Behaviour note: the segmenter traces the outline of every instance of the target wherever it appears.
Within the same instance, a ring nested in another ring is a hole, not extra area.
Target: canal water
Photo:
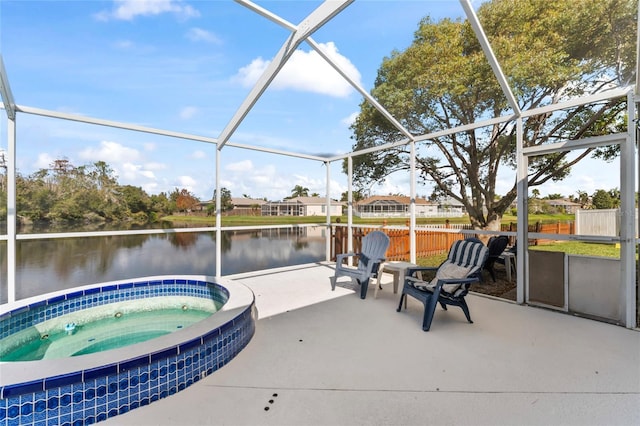
[[[182,274],[215,275],[217,271],[215,261],[216,240],[214,232],[181,233],[30,240],[18,240],[17,245],[16,298],[20,299],[48,292],[101,282],[155,275],[178,275]],[[232,274],[321,261],[325,260],[325,227],[308,227],[301,228],[222,232],[222,275]],[[7,303],[7,245],[4,241],[0,243],[0,303]]]

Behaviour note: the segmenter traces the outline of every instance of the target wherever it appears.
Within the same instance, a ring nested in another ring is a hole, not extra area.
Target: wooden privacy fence
[[[376,229],[384,232],[390,237],[390,244],[386,254],[387,260],[396,261],[405,261],[410,259],[410,238],[408,229],[372,228],[355,228],[353,231],[353,252],[360,252],[362,245],[362,238],[368,233]],[[465,239],[466,235],[461,233],[449,232],[443,232],[435,230],[417,230],[416,235],[416,251],[418,257],[426,257],[446,253],[455,240]],[[335,261],[337,254],[348,252],[348,248],[347,227],[334,227],[332,233],[332,246],[331,259]]]
[[[571,221],[562,222],[561,221],[548,223],[538,222],[528,225],[528,232],[552,234],[575,234],[575,222]],[[504,231],[517,232],[517,225],[514,221],[510,223],[501,225],[501,230]],[[536,245],[547,244],[553,242],[553,239],[529,239],[529,245]],[[510,237],[510,246],[515,242],[515,237]]]
[[[353,252],[361,252],[362,237],[374,230],[380,230],[386,233],[390,239],[390,245],[386,254],[387,260],[396,261],[406,261],[410,259],[410,238],[409,229],[395,228],[359,227],[353,229]],[[416,257],[427,257],[447,253],[454,241],[466,238],[470,235],[459,232],[444,232],[437,229],[417,229],[416,234]],[[529,225],[528,232],[555,234],[571,234],[575,232],[573,222],[539,223]],[[332,226],[331,259],[335,261],[337,254],[348,253],[348,243],[347,226]],[[502,224],[501,231],[515,232],[517,228],[515,223]],[[537,245],[551,242],[551,239],[534,239],[529,241],[529,244]],[[470,225],[459,226],[455,229],[472,229]],[[448,229],[454,226],[443,225],[442,228]],[[510,244],[515,243],[515,238],[510,238]]]

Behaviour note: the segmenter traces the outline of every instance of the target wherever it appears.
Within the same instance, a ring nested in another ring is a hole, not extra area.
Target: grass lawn
[[[298,224],[325,223],[325,216],[222,216],[222,226],[248,226],[271,225]],[[207,225],[215,226],[215,216],[176,215],[168,216],[161,218],[165,221]],[[462,217],[442,218],[416,218],[417,225],[436,224],[444,224],[448,219],[450,223],[459,224],[470,224],[469,219],[466,215]],[[551,215],[539,214],[537,215],[529,215],[529,222],[533,224],[540,222],[574,221],[574,216],[563,214]],[[353,223],[359,225],[381,225],[383,220],[379,218],[371,219],[364,219],[353,216]],[[406,225],[408,218],[388,218],[384,219],[388,225]],[[503,223],[517,222],[517,216],[505,215],[502,220]],[[347,216],[331,216],[331,222],[336,223],[338,218],[345,225],[347,222]]]
[[[620,258],[620,245],[604,243],[595,243],[585,242],[567,241],[565,242],[558,242],[542,245],[529,247],[530,250],[564,252],[568,254]]]

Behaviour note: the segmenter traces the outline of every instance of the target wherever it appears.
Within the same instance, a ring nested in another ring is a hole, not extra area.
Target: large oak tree
[[[493,0],[482,5],[476,12],[521,109],[526,110],[562,100],[631,84],[634,78],[637,0]],[[511,110],[474,33],[467,21],[446,19],[436,22],[425,16],[420,22],[412,43],[405,51],[395,51],[382,62],[371,94],[414,135],[421,135],[508,114]],[[449,196],[464,204],[475,228],[498,229],[502,216],[517,196],[516,184],[505,194],[496,194],[496,178],[502,166],[515,169],[515,125],[509,122],[418,143],[417,167],[420,177],[434,186],[434,196]],[[619,131],[626,127],[625,99],[582,106],[526,119],[524,126],[525,147]],[[408,145],[353,158],[354,181],[360,190],[382,180],[392,173],[409,168]],[[354,151],[403,140],[404,136],[375,109],[363,100],[360,113],[353,126]],[[600,150],[585,149],[576,156],[562,153],[530,159],[528,174],[530,187],[565,178],[576,163],[586,156],[595,155],[607,160],[616,155],[615,148]]]

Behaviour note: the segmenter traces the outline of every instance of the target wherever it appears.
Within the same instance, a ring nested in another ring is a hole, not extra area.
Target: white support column
[[[516,255],[517,263],[516,271],[517,279],[517,295],[516,299],[517,303],[521,304],[525,303],[526,299],[528,276],[528,258],[527,254],[528,248],[528,183],[527,179],[528,159],[523,152],[523,120],[520,116],[516,121],[517,130],[516,137],[517,183],[517,251]]]
[[[7,292],[8,302],[11,303],[16,300],[16,255],[17,251],[16,244],[16,237],[17,233],[16,228],[17,215],[16,200],[16,122],[15,118],[7,120],[8,126],[7,125],[8,135],[7,140],[8,144],[7,159],[7,247]]]
[[[216,195],[215,205],[216,209],[216,241],[215,256],[216,274],[216,278],[220,278],[222,274],[222,263],[221,259],[222,249],[221,212],[220,175],[221,149],[216,149],[215,179]]]
[[[326,216],[325,255],[325,260],[328,262],[331,258],[331,246],[332,240],[331,229],[331,198],[330,194],[331,182],[330,180],[331,176],[330,169],[331,163],[327,161],[324,164],[326,168]]]
[[[635,255],[636,251],[635,236],[635,193],[634,189],[635,175],[635,156],[636,121],[635,100],[633,94],[629,93],[627,97],[628,105],[628,127],[627,138],[620,146],[620,166],[621,202],[620,237],[621,249],[620,253],[621,277],[621,298],[620,303],[624,317],[624,323],[627,328],[634,328],[636,324],[636,307]]]
[[[410,224],[409,228],[410,242],[410,262],[415,264],[417,259],[416,248],[416,219],[415,214],[416,192],[416,156],[415,141],[411,141],[410,144]]]
[[[352,157],[350,156],[347,158],[348,162],[348,190],[347,229],[348,249],[349,253],[353,251],[353,217],[352,219],[353,211],[352,177],[353,171],[353,164]],[[351,262],[352,257],[348,257],[348,261]]]
[[[7,270],[7,299],[9,303],[16,301],[16,255],[17,251],[16,244],[16,223],[17,219],[16,196],[16,108],[2,56],[0,54],[0,93],[7,118],[7,156],[6,160],[7,166]]]

